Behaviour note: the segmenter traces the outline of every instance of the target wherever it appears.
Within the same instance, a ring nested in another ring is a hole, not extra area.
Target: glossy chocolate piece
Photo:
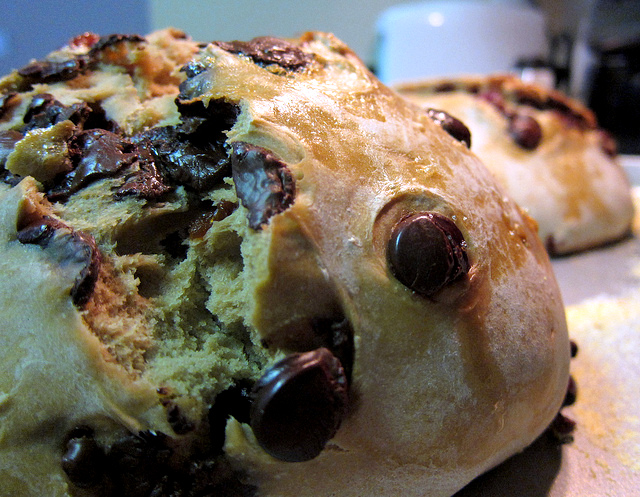
[[[267,223],[271,217],[285,210],[293,203],[295,194],[295,184],[294,179],[287,166],[276,157],[272,152],[261,147],[242,142],[234,142],[231,158],[232,174],[238,197],[249,212],[248,214],[249,226],[253,229],[257,230]]]
[[[295,462],[307,461],[319,455],[325,445],[336,433],[346,412],[348,399],[347,394],[347,379],[339,360],[326,348],[320,348],[310,352],[291,354],[272,366],[258,381],[253,389],[252,395],[254,400],[250,411],[250,423],[258,442],[267,453],[282,461]]]
[[[91,297],[99,274],[101,263],[101,255],[94,239],[90,234],[80,231],[74,231],[59,221],[48,217],[43,217],[24,226],[17,232],[17,237],[20,242],[26,244],[35,244],[41,246],[63,271],[67,270],[78,271],[75,277],[74,284],[70,292],[74,304],[78,307],[83,307]]]
[[[466,243],[462,234],[453,221],[439,213],[431,212],[420,212],[401,219],[394,227],[387,248],[387,257],[390,268],[395,277],[407,287],[425,296],[430,296],[445,286],[468,272],[469,268]]]
[[[471,145],[471,133],[468,127],[463,123],[446,112],[441,110],[429,109],[426,111],[431,119],[438,124],[448,133],[457,140],[465,144],[469,149]]]
[[[536,119],[530,116],[518,114],[515,114],[509,121],[508,132],[517,145],[527,150],[532,150],[536,149],[542,139],[542,128]]]
[[[89,488],[95,486],[102,481],[106,467],[106,456],[103,448],[98,444],[94,438],[92,429],[85,427],[74,429],[70,435],[65,445],[65,451],[61,459],[61,465],[63,470],[73,485],[82,488]]]
[[[246,42],[241,41],[223,42],[213,42],[219,47],[231,53],[238,54],[242,54],[250,58],[257,64],[264,66],[275,64],[287,70],[297,70],[303,68],[313,60],[314,56],[305,52],[298,47],[285,40],[269,37],[259,37]]]

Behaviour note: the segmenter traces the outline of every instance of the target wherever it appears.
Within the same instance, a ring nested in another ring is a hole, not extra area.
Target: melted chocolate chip
[[[454,138],[463,143],[470,149],[471,144],[471,133],[468,127],[463,123],[449,114],[443,111],[434,109],[428,109],[427,112],[430,118]]]
[[[65,120],[69,120],[75,124],[79,130],[85,129],[98,128],[104,129],[116,133],[120,133],[121,131],[117,123],[107,118],[105,113],[101,106],[97,103],[88,104],[84,102],[74,104],[67,106],[56,100],[52,95],[44,93],[34,96],[23,118],[24,124],[23,133],[36,128],[44,128]]]
[[[0,96],[0,119],[2,119],[9,110],[13,107],[12,102],[13,98],[17,95],[17,92],[9,92]]]
[[[113,34],[101,37],[93,44],[89,53],[89,57],[95,57],[96,53],[124,42],[139,43],[146,42],[145,38],[135,34]]]
[[[578,350],[578,346],[576,342],[572,340],[570,340],[570,354],[571,358],[575,358],[577,356]]]
[[[390,268],[395,277],[407,287],[423,295],[430,296],[445,286],[468,272],[469,266],[466,250],[466,243],[462,234],[453,221],[443,215],[433,212],[422,212],[407,216],[398,222],[392,232],[387,249],[387,257]]]
[[[277,65],[288,70],[297,70],[302,68],[309,64],[313,59],[313,55],[305,52],[295,45],[285,40],[271,37],[257,37],[248,42],[239,41],[227,42],[215,42],[213,43],[228,52],[236,54],[242,54],[252,59],[253,62],[264,67],[273,64]]]
[[[573,377],[571,375],[568,382],[567,391],[563,402],[563,406],[568,406],[574,404],[577,398],[577,385]]]
[[[548,432],[557,442],[564,444],[572,442],[574,438],[573,435],[576,425],[575,421],[567,417],[561,413],[558,413],[549,427]]]
[[[71,434],[66,443],[61,461],[62,468],[65,473],[73,485],[82,488],[87,488],[94,487],[103,480],[105,470],[106,456],[102,447],[98,445],[93,436],[93,431],[90,429],[77,430]]]
[[[173,452],[169,445],[169,438],[160,432],[144,431],[136,435],[128,435],[116,441],[110,448],[107,455],[117,490],[114,494],[135,497],[149,497],[156,488],[162,488],[162,477],[169,472],[168,464]]]
[[[542,129],[537,120],[530,116],[519,114],[515,114],[509,121],[508,132],[515,142],[518,145],[527,150],[534,150],[539,144],[542,138]]]
[[[5,131],[0,131],[0,168],[4,167],[7,158],[14,149],[17,142],[21,140],[24,136],[23,134],[17,131],[13,130],[9,130]]]
[[[100,129],[92,129],[75,134],[68,144],[71,154],[73,169],[62,178],[61,182],[49,191],[49,198],[55,200],[61,200],[91,183],[99,179],[110,176],[114,176],[138,160],[138,152],[135,146],[128,140],[114,133]]]
[[[162,175],[166,177],[173,183],[187,186],[198,192],[209,190],[221,182],[224,177],[228,175],[229,167],[228,157],[223,147],[223,142],[216,130],[212,130],[210,121],[201,118],[189,118],[185,126],[193,132],[185,132],[182,127],[175,127],[153,128],[146,135],[150,144],[150,150],[158,167],[162,171]]]
[[[62,61],[53,61],[45,60],[32,62],[18,70],[18,74],[27,80],[30,84],[37,83],[50,83],[69,80],[84,72],[88,65],[88,59],[84,56],[79,56]]]
[[[166,184],[163,177],[161,176],[153,162],[142,162],[139,169],[125,176],[124,182],[117,190],[114,195],[116,199],[121,199],[129,196],[133,196],[147,200],[156,201],[160,199],[167,193],[174,189]]]
[[[310,460],[320,454],[326,444],[336,433],[346,412],[348,399],[347,394],[347,380],[339,360],[325,347],[309,352],[291,354],[271,367],[257,382],[252,392],[254,400],[250,414],[250,424],[258,442],[267,453],[280,460],[294,462]]]
[[[286,210],[293,203],[295,194],[295,186],[294,179],[288,167],[271,152],[261,147],[242,142],[234,142],[231,158],[232,174],[238,198],[249,211],[248,215],[249,225],[252,229],[257,230],[267,223],[271,217]]]
[[[227,421],[231,417],[243,423],[250,423],[251,393],[253,383],[247,380],[239,380],[236,384],[217,395],[212,406],[209,411],[208,418],[210,429],[210,438],[213,452],[217,454],[221,453],[225,437],[225,429]]]
[[[21,228],[17,233],[17,237],[20,242],[26,244],[37,244],[47,251],[63,271],[72,271],[77,272],[70,294],[75,305],[82,308],[92,295],[99,273],[101,262],[100,252],[93,237],[87,233],[73,230],[57,220],[47,217],[43,217]]]

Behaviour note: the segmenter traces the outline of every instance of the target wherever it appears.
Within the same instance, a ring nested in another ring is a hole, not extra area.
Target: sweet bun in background
[[[34,496],[254,495],[259,496],[447,496],[534,441],[555,418],[567,390],[570,350],[562,300],[535,223],[515,204],[468,146],[468,129],[454,118],[431,115],[380,83],[346,45],[329,34],[308,33],[295,40],[260,38],[247,42],[196,43],[179,31],[167,30],[145,36],[79,36],[61,49],[3,78],[0,123],[2,178],[0,185],[0,494]]]
[[[402,95],[424,107],[442,110],[461,120],[470,128],[473,139],[471,148],[483,161],[507,191],[539,224],[540,236],[552,255],[560,255],[596,247],[619,240],[630,234],[633,212],[630,183],[616,157],[616,145],[614,139],[599,127],[593,113],[578,101],[558,91],[547,89],[537,84],[527,83],[512,75],[492,75],[442,78],[398,84],[396,88]]]

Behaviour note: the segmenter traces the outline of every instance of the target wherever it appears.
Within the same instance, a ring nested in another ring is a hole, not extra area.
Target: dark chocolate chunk
[[[255,63],[264,67],[273,64],[277,65],[288,70],[297,70],[303,68],[313,60],[313,55],[305,52],[295,45],[285,40],[271,37],[259,37],[253,39],[248,42],[239,41],[225,42],[215,42],[213,43],[226,51],[236,54],[242,54],[252,59]]]
[[[277,459],[292,462],[308,461],[319,455],[328,441],[335,435],[346,412],[348,400],[347,391],[347,379],[339,360],[326,348],[320,348],[310,352],[291,354],[275,364],[259,379],[252,391],[253,401],[250,414],[250,424],[258,442],[265,451]]]
[[[173,452],[169,445],[169,438],[160,432],[144,431],[134,435],[129,435],[122,438],[113,443],[107,454],[115,484],[118,491],[114,494],[132,497],[148,497],[159,485],[163,477],[168,471],[168,465]]]
[[[85,103],[77,103],[70,106],[66,106],[54,99],[52,95],[44,93],[34,96],[23,118],[25,125],[23,132],[26,132],[36,128],[44,128],[65,120],[69,120],[78,125],[82,125],[88,118],[91,112],[91,108]]]
[[[92,295],[99,273],[101,262],[100,252],[93,237],[87,233],[73,230],[57,220],[47,217],[43,217],[20,228],[17,234],[17,238],[21,243],[39,245],[49,253],[63,271],[76,271],[75,281],[70,293],[73,303],[79,307],[84,306]]]
[[[84,72],[88,65],[88,59],[84,56],[78,56],[62,61],[55,61],[45,60],[32,62],[18,70],[18,74],[24,78],[30,83],[50,83],[69,80]]]
[[[205,211],[192,222],[189,227],[189,238],[196,239],[204,237],[206,233],[211,226],[213,222],[217,222],[223,220],[236,210],[238,206],[237,203],[226,201],[221,201],[213,206],[211,210]]]
[[[13,107],[13,102],[12,104],[13,99],[17,94],[17,92],[9,92],[0,96],[0,119],[2,119],[9,110]]]
[[[576,422],[559,412],[554,419],[548,429],[548,432],[554,440],[563,444],[570,443],[574,440],[573,433],[576,426]]]
[[[108,48],[124,42],[137,43],[142,43],[146,41],[144,37],[134,34],[112,34],[101,37],[93,44],[89,53],[89,58],[94,58],[97,52],[103,51]]]
[[[0,131],[0,168],[4,167],[7,158],[14,149],[17,142],[21,140],[24,136],[23,134],[17,131],[13,130],[8,130],[4,131]]]
[[[295,184],[293,176],[287,166],[270,151],[261,147],[242,142],[234,142],[231,158],[232,174],[238,198],[249,211],[248,215],[249,225],[252,229],[257,230],[267,223],[271,217],[287,209],[293,204],[295,193]]]
[[[184,133],[180,127],[172,127],[154,128],[149,131],[146,136],[150,144],[149,148],[161,173],[173,183],[187,186],[198,192],[206,191],[219,184],[229,171],[229,160],[223,146],[223,141],[212,127],[210,121],[203,118],[189,118],[187,126],[192,126],[191,133]],[[196,120],[198,125],[194,124]]]
[[[133,196],[153,201],[157,201],[167,193],[174,189],[165,183],[164,179],[157,169],[153,162],[142,162],[138,170],[132,172],[125,176],[124,182],[115,193],[115,199],[121,199],[128,196]]]
[[[466,274],[470,268],[467,253],[467,245],[461,232],[452,220],[438,213],[432,212],[421,212],[407,216],[399,221],[393,229],[387,248],[387,257],[390,268],[395,277],[407,287],[425,296],[432,295],[447,284]]]
[[[568,406],[574,404],[577,398],[577,385],[573,377],[571,375],[568,382],[567,391],[563,402],[563,406]]]
[[[215,454],[221,453],[224,442],[224,433],[227,421],[231,417],[243,423],[250,423],[251,392],[254,383],[247,380],[239,380],[236,384],[217,395],[211,408],[209,409],[208,418],[210,429],[210,438],[212,449]]]
[[[575,358],[577,355],[578,351],[578,347],[577,343],[573,340],[570,340],[570,354],[571,358]]]
[[[441,110],[432,109],[428,109],[427,112],[430,118],[444,129],[448,133],[457,140],[464,143],[469,149],[471,145],[471,133],[468,127],[463,123],[449,114]]]
[[[91,183],[102,178],[116,175],[130,166],[138,159],[138,151],[134,144],[122,137],[106,130],[98,129],[90,129],[74,135],[68,144],[73,165],[72,171],[66,174],[59,184],[50,190],[48,194],[49,198],[55,200],[61,200]]]
[[[65,445],[64,452],[61,461],[62,468],[72,484],[81,488],[88,488],[93,487],[100,483],[104,477],[106,462],[106,456],[104,450],[94,439],[93,432],[89,427],[84,429],[76,429],[70,435]]]
[[[539,144],[542,138],[542,128],[535,118],[521,114],[514,114],[509,121],[508,132],[517,145],[527,150],[534,150]]]

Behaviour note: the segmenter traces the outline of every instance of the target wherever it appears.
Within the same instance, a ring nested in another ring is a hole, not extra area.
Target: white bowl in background
[[[517,62],[522,59],[547,58],[549,49],[545,19],[542,11],[523,2],[512,1],[470,0],[439,0],[397,5],[382,12],[375,27],[378,35],[376,70],[381,80],[388,84],[428,77],[513,71]]]

